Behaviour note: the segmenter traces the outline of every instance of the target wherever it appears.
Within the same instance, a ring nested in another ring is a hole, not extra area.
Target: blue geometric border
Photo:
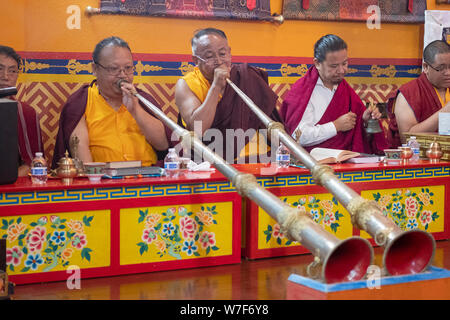
[[[21,71],[28,74],[57,75],[69,74],[74,75],[92,75],[90,63],[93,61],[89,59],[57,59],[27,58]],[[420,74],[420,65],[380,65],[368,64],[366,65],[357,64],[349,66],[347,77],[378,78],[417,78]],[[195,66],[193,62],[185,61],[149,61],[135,60],[136,69],[135,76],[172,76],[181,77],[190,68]],[[308,69],[313,64],[289,63],[278,63],[250,62],[249,65],[263,69],[267,71],[269,77],[293,77],[297,78],[304,75]]]
[[[53,203],[58,203],[78,201],[109,200],[171,196],[236,192],[235,188],[230,181],[220,181],[216,182],[204,182],[188,184],[179,184],[159,185],[111,187],[87,189],[16,192],[12,192],[0,193],[0,208],[6,206]],[[356,172],[340,172],[336,173],[337,177],[345,183],[385,181],[428,178],[446,177],[450,177],[450,167],[431,167],[427,168],[394,169]],[[259,185],[265,188],[293,187],[315,185],[314,180],[310,174],[304,175],[258,177],[257,181]]]

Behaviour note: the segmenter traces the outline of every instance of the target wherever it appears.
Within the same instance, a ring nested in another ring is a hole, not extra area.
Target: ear
[[[97,70],[98,66],[93,62],[91,62],[92,72],[92,73],[96,78],[97,76]]]
[[[319,70],[320,68],[321,63],[319,62],[317,58],[313,58],[313,62],[316,68]]]
[[[192,60],[197,67],[198,65],[198,64],[200,60],[200,58],[199,60],[196,56],[192,55]]]
[[[430,66],[429,68],[429,66],[424,60],[422,63],[422,69],[425,74],[428,74]]]

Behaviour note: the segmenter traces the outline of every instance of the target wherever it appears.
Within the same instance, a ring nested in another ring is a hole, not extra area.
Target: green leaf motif
[[[81,254],[82,259],[84,259],[84,258],[88,261],[90,262],[91,256],[90,257],[90,252],[92,252],[92,249],[86,247],[82,249]]]
[[[339,225],[338,223],[331,223],[330,227],[331,227],[332,230],[335,234],[337,231],[337,227],[338,229]]]
[[[140,246],[140,248],[139,252],[142,257],[142,255],[143,253],[148,251],[148,244],[143,242],[136,243],[138,244],[136,245]]]
[[[4,219],[2,219],[2,224],[3,224],[1,228],[3,230],[7,230],[8,228],[8,221]]]
[[[84,215],[83,220],[84,225],[89,227],[91,226],[90,224],[92,221],[94,217],[94,216],[89,217],[85,216]]]

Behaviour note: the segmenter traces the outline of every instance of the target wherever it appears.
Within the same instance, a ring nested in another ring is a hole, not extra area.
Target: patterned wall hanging
[[[419,23],[424,23],[424,12],[426,9],[426,0],[284,0],[283,5],[283,16],[285,19],[304,20],[328,20],[333,21],[337,20],[346,21],[365,21],[375,13],[371,10],[367,12],[369,6],[376,5],[380,8],[381,18],[381,22]]]
[[[156,16],[188,18],[225,19],[236,19],[273,21],[270,9],[270,0],[100,0],[100,13],[136,15],[147,16]]]

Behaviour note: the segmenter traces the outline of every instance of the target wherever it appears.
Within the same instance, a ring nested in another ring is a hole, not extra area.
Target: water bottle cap
[[[416,139],[416,136],[411,136],[410,139]]]
[[[169,148],[168,151],[170,152],[174,152],[175,150],[175,148]]]
[[[36,157],[42,157],[43,155],[43,153],[41,152],[37,152],[35,153]]]

